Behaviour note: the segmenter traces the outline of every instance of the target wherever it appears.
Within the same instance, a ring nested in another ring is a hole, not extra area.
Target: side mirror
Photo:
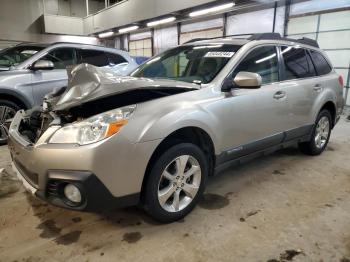
[[[262,83],[262,79],[260,75],[256,73],[242,71],[238,73],[233,80],[233,85],[238,87],[241,88],[250,88],[254,89],[256,88],[260,88]]]
[[[39,60],[34,63],[33,64],[30,69],[35,71],[40,70],[50,70],[54,69],[54,66],[53,62],[46,60]]]

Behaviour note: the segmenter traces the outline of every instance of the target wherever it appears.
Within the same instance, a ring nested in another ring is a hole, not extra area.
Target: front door
[[[283,86],[279,85],[279,77],[280,77],[277,51],[276,47],[272,45],[256,47],[242,60],[234,70],[231,77],[234,79],[238,72],[243,71],[257,73],[262,77],[262,86],[257,89],[247,89],[241,88],[232,90],[231,93],[224,98],[226,110],[223,123],[224,129],[224,139],[223,144],[228,152],[233,156],[238,156],[243,155],[281,143],[284,136],[284,132],[289,125],[287,105],[287,93]]]
[[[56,88],[67,86],[68,82],[68,78],[66,68],[68,66],[76,63],[76,56],[74,48],[56,48],[44,56],[39,59],[42,60],[48,60],[53,62],[54,66],[54,70],[40,70],[32,72],[32,81],[33,93],[34,99],[36,104],[41,105],[43,99],[46,94],[52,92]]]

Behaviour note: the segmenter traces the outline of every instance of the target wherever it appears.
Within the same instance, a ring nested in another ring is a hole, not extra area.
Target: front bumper
[[[131,143],[122,132],[100,142],[84,146],[69,144],[50,144],[46,142],[58,127],[51,127],[45,132],[35,145],[30,143],[18,133],[18,128],[25,112],[21,111],[16,114],[10,127],[8,144],[13,162],[13,167],[19,178],[27,189],[36,196],[57,206],[78,210],[96,211],[111,208],[134,205],[138,203],[144,175],[149,159],[160,141],[153,141],[142,143]],[[84,201],[78,206],[70,205],[62,195],[62,190],[60,186],[67,183],[72,183],[77,185],[82,189]],[[57,194],[54,194],[55,189]]]
[[[140,195],[137,193],[121,197],[114,197],[109,191],[94,174],[88,172],[66,171],[49,171],[48,178],[47,190],[41,190],[34,187],[20,172],[13,162],[12,165],[14,171],[26,190],[37,197],[56,206],[74,210],[97,212],[114,208],[118,208],[135,205],[139,202]],[[82,202],[78,204],[74,204],[65,197],[63,193],[63,186],[67,184],[73,184],[77,186],[81,189],[82,196]]]

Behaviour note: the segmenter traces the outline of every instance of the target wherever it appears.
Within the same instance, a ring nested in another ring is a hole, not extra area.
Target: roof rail
[[[319,48],[319,45],[317,41],[310,38],[304,37],[300,39],[295,40],[298,42],[312,46]]]
[[[280,34],[281,33],[261,33],[257,34],[252,34],[251,37],[248,38],[248,40],[267,40],[280,39],[282,38]]]
[[[192,39],[183,43],[184,44],[195,42],[205,40],[214,39],[216,38],[196,38]]]
[[[282,37],[279,33],[251,33],[249,34],[243,34],[229,35],[217,37],[209,38],[195,38],[188,41],[183,44],[185,44],[204,40],[208,40],[237,37],[244,36],[250,36],[243,38],[250,41],[257,40],[285,40],[295,42],[312,46],[319,48],[318,42],[314,40],[309,38],[304,37],[300,39],[295,39]]]
[[[193,42],[205,40],[221,39],[224,38],[237,37],[244,36],[248,36],[255,35],[251,33],[249,34],[239,34],[229,35],[216,37],[206,38],[195,38],[188,41],[182,44],[192,43]]]

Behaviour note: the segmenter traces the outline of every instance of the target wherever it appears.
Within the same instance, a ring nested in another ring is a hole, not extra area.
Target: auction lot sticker
[[[210,51],[209,53],[208,51],[204,57],[216,57],[231,58],[235,53],[236,52],[231,52],[215,51]]]

